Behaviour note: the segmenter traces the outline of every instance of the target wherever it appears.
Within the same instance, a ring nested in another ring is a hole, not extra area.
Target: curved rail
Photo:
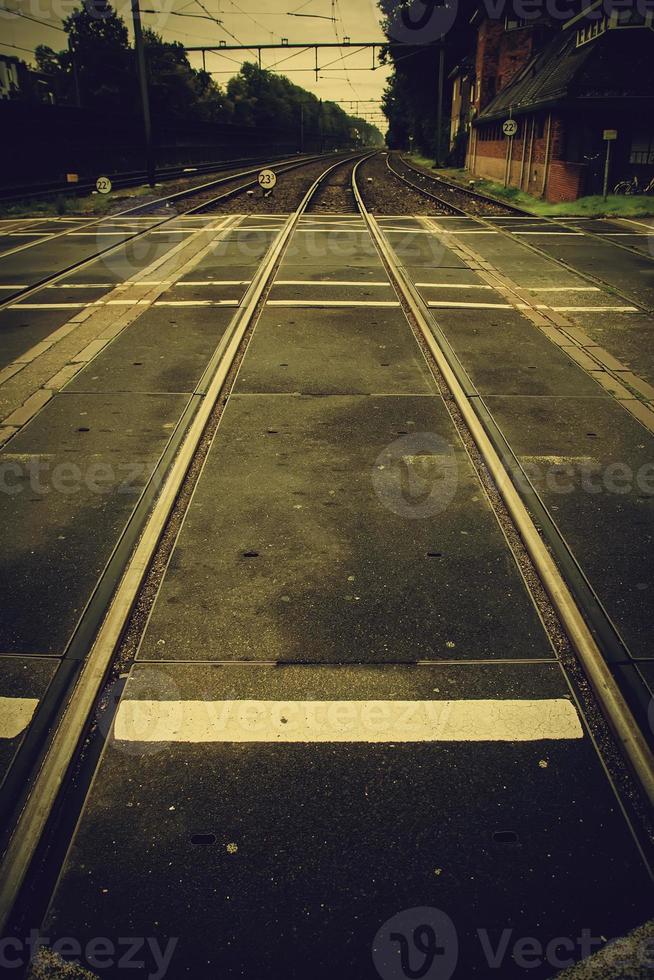
[[[264,166],[291,159],[292,154],[284,154],[277,157],[267,157],[255,156],[217,162],[194,165],[190,164],[158,168],[156,172],[157,183],[200,175],[218,173],[244,166],[258,164]],[[0,189],[0,203],[8,203],[38,198],[47,198],[63,196],[86,196],[96,190],[96,181],[88,179],[75,184],[64,184],[53,182],[37,185],[29,185]],[[117,173],[107,173],[114,187],[122,189],[147,184],[148,176],[145,171],[129,171]]]
[[[40,242],[26,244],[6,253],[2,257],[25,250],[40,244],[47,244],[71,234],[97,227],[103,223],[125,218],[141,216],[160,208],[163,212],[160,220],[145,228],[128,233],[121,241],[99,249],[92,255],[80,260],[4,297],[0,303],[0,311],[21,299],[25,299],[44,287],[55,284],[62,278],[93,263],[102,256],[108,256],[118,251],[127,244],[143,237],[171,222],[188,215],[198,214],[210,207],[214,207],[240,194],[258,186],[257,180],[251,180],[199,204],[172,214],[167,213],[172,205],[245,177],[251,177],[259,172],[259,168],[227,176],[113,214],[100,217],[55,234]],[[275,169],[278,174],[288,173],[323,160],[325,156],[309,157]]]
[[[0,936],[4,933],[24,882],[79,753],[79,749],[90,726],[94,709],[112,665],[116,650],[139,592],[210,419],[219,403],[226,379],[291,237],[314,196],[333,172],[349,160],[340,160],[324,171],[308,190],[298,208],[286,221],[259,268],[196,388],[204,396],[196,400],[191,418],[182,420],[174,436],[174,453],[165,472],[153,475],[123,536],[130,535],[128,557],[113,582],[97,583],[96,594],[102,587],[106,597],[101,620],[94,632],[95,639],[79,673],[65,692],[57,692],[62,704],[51,727],[52,736],[8,836],[8,841],[0,868]],[[77,631],[88,632],[89,626],[81,620]],[[153,486],[160,489],[152,503]],[[42,701],[38,712],[48,710]],[[352,159],[363,159],[360,152]]]
[[[353,171],[353,184],[358,205],[398,292],[410,310],[424,340],[454,398],[456,404],[529,554],[535,569],[566,632],[616,738],[650,804],[654,806],[654,756],[615,679],[587,622],[589,611],[582,609],[548,548],[544,533],[540,533],[512,479],[490,434],[488,424],[476,403],[479,399],[470,399],[461,381],[461,371],[445,344],[439,343],[439,331],[432,328],[433,322],[428,308],[373,217],[367,210],[356,181],[358,164]]]
[[[447,181],[435,175],[428,174],[414,166],[401,156],[400,158],[402,165],[422,177],[437,185],[442,185],[445,189],[453,191],[479,203],[506,211],[508,215],[531,216],[528,212],[498,199]],[[411,181],[391,166],[390,157],[387,162],[390,171],[400,180],[419,192],[443,205],[448,206],[463,216],[471,216],[469,212],[434,194],[417,184]],[[472,215],[476,217],[483,217],[483,215]]]

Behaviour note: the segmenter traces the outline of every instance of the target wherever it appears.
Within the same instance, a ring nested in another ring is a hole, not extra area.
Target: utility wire
[[[4,6],[0,6],[0,9],[10,13],[15,16],[23,18],[51,29],[66,33],[63,27],[48,22],[25,13],[21,11],[10,8]]]
[[[6,42],[0,42],[0,46],[6,47],[18,50],[29,53],[34,56],[35,52],[33,49],[30,49]]]

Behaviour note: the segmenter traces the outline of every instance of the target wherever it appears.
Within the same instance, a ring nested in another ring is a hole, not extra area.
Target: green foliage
[[[387,85],[382,106],[389,122],[387,141],[391,148],[409,149],[409,137],[413,137],[413,145],[418,152],[433,157],[436,153],[437,99],[439,64],[439,48],[430,23],[430,16],[436,18],[435,23],[440,23],[439,12],[444,6],[443,0],[377,0],[383,16],[382,26],[390,43],[382,57],[394,68]],[[475,5],[473,0],[459,0],[455,23],[444,22],[448,28],[443,40],[446,62],[446,74],[442,142],[443,149],[449,146],[449,119],[451,108],[451,87],[447,81],[447,75],[468,50],[472,35],[469,20]],[[403,16],[406,22],[417,24],[426,21],[427,26],[424,32],[416,31],[416,45],[406,43],[412,36],[403,25]],[[401,37],[404,42],[401,47],[391,42]]]
[[[536,198],[514,187],[506,187],[502,184],[483,179],[475,178],[475,189],[481,192],[508,202],[535,214],[552,217],[578,216],[589,217],[646,217],[654,215],[654,197],[646,195],[627,196],[610,195],[606,202],[601,195],[584,197],[572,202],[549,203],[541,198]],[[467,186],[471,178],[469,172],[460,170],[438,170],[437,172],[452,181]],[[413,155],[412,159],[417,163],[424,165],[425,161]]]
[[[306,139],[315,143],[323,137],[328,145],[357,144],[382,145],[381,132],[360,118],[348,116],[337,104],[323,103],[314,95],[290,82],[287,78],[261,69],[255,64],[246,63],[228,83],[225,92],[216,84],[209,73],[192,68],[182,43],[165,41],[154,31],[145,28],[143,35],[153,120],[174,120],[231,123],[297,133],[303,124]],[[69,49],[57,52],[43,44],[36,49],[37,67],[47,76],[59,101],[135,115],[140,112],[135,56],[124,21],[105,0],[83,0],[82,7],[75,10],[63,23],[69,38]]]
[[[256,64],[246,63],[238,74],[227,83],[227,99],[232,107],[234,121],[249,126],[274,126],[291,131],[298,130],[303,123],[305,137],[315,139],[321,135],[331,143],[350,143],[357,140],[352,134],[356,130],[363,145],[380,145],[384,142],[378,129],[359,118],[350,116],[339,106],[332,102],[322,102],[313,94],[295,85],[285,77],[259,68]]]

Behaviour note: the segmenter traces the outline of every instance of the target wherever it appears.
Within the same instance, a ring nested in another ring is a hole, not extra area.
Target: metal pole
[[[77,107],[81,107],[81,97],[78,70],[74,46],[70,34],[68,37],[68,45],[70,56],[74,86],[75,96],[75,103]]]
[[[145,150],[146,154],[146,167],[148,182],[152,188],[155,184],[155,165],[152,141],[152,134],[146,66],[141,22],[139,0],[131,0],[134,30],[136,59],[144,125]]]
[[[442,142],[444,86],[445,52],[442,38],[439,53],[438,90],[437,101],[437,113],[436,154],[436,163],[439,167],[443,165],[442,150]]]
[[[603,198],[605,202],[608,198],[611,156],[611,152],[612,142],[608,139],[607,142],[604,177]]]
[[[324,106],[323,101],[324,100],[320,99],[320,152],[323,153],[325,152],[325,145],[324,122]]]
[[[300,105],[300,153],[304,153],[304,104],[303,101]]]

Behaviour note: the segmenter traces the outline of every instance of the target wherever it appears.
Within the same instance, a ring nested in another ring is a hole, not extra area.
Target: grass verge
[[[505,188],[502,184],[475,177],[475,189],[538,215],[553,217],[612,217],[633,218],[654,216],[654,197],[642,195],[632,196],[610,195],[606,201],[600,196],[592,196],[581,198],[574,202],[550,203],[534,197],[512,187]],[[460,169],[440,169],[433,172],[467,188],[472,177],[467,171]],[[433,161],[413,154],[410,158],[417,165],[433,169]]]

